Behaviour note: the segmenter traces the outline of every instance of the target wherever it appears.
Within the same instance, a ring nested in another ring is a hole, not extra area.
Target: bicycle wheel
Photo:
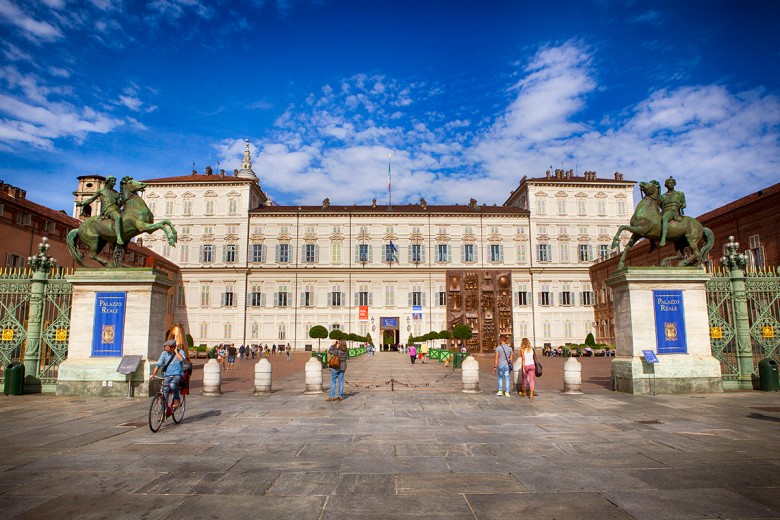
[[[161,394],[157,394],[152,400],[149,411],[149,427],[152,432],[157,432],[160,428],[165,418],[166,407],[163,396]]]
[[[177,409],[173,411],[172,417],[175,424],[177,424],[181,422],[184,416],[185,410],[186,401],[186,397],[183,393],[180,396],[180,405]]]

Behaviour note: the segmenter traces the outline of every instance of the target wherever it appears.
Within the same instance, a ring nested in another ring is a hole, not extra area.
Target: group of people
[[[229,370],[234,367],[236,356],[239,360],[252,359],[262,356],[268,357],[272,355],[280,354],[284,352],[288,361],[290,361],[292,348],[289,343],[286,345],[279,345],[273,344],[269,347],[267,344],[263,345],[256,344],[248,345],[240,345],[238,349],[232,344],[219,344],[214,347],[213,354],[224,370]]]
[[[497,396],[510,397],[511,385],[511,372],[510,368],[514,354],[512,347],[507,344],[509,339],[507,335],[500,335],[500,343],[495,352],[493,373],[497,374],[498,382],[498,387]],[[520,396],[528,396],[531,401],[534,397],[535,386],[536,364],[535,353],[533,348],[527,338],[522,338],[519,354],[514,362],[520,365],[520,374],[522,378],[521,391],[518,392]]]

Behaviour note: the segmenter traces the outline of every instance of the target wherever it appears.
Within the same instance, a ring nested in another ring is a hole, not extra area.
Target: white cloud
[[[34,41],[53,41],[62,38],[63,34],[59,28],[47,22],[42,22],[34,19],[22,11],[19,7],[9,0],[0,0],[0,17],[5,18],[7,21],[21,29],[24,36]]]

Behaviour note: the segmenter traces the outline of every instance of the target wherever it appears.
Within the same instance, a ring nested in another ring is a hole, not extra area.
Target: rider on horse
[[[96,191],[91,197],[81,202],[76,203],[77,206],[86,206],[90,204],[99,197],[101,204],[101,217],[113,220],[118,245],[123,245],[122,232],[122,220],[120,207],[123,202],[120,193],[113,189],[117,179],[113,176],[108,176],[106,180],[105,187]]]
[[[666,238],[669,220],[674,220],[678,221],[682,220],[683,210],[686,206],[685,196],[683,192],[674,190],[677,182],[670,176],[665,182],[668,191],[660,197],[662,226],[659,246],[663,247],[666,243]]]

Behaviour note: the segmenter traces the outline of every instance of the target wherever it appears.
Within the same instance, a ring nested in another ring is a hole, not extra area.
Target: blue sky
[[[502,204],[523,175],[543,176],[548,167],[594,171],[607,178],[616,170],[633,180],[676,178],[688,201],[688,214],[696,215],[777,182],[780,163],[780,1],[607,2],[434,1],[156,0],[145,2],[125,0],[0,0],[0,179],[27,190],[30,199],[57,209],[70,209],[77,176],[94,173],[144,179],[189,174],[194,163],[201,174],[207,165],[229,171],[239,167],[246,137],[251,141],[255,171],[274,200],[283,204],[317,204],[327,197],[335,204],[386,202],[388,153],[392,153],[393,202],[466,203],[472,195],[481,203]]]

